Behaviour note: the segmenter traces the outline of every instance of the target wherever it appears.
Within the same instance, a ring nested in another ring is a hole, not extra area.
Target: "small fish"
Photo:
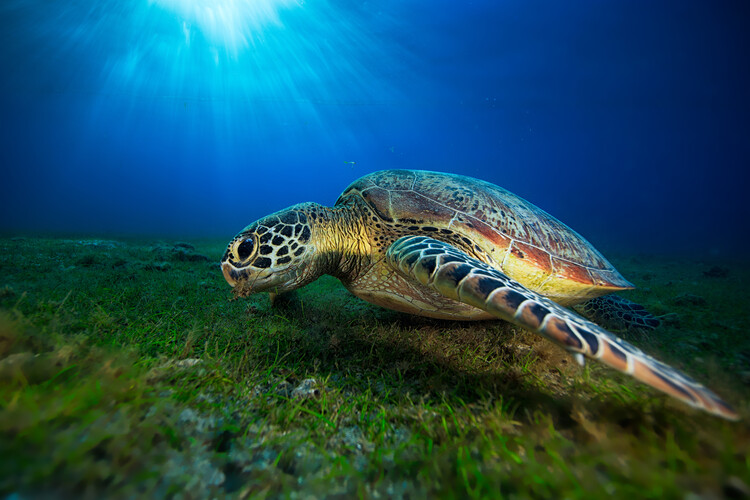
[[[344,164],[356,165],[356,162],[354,161],[344,161]]]

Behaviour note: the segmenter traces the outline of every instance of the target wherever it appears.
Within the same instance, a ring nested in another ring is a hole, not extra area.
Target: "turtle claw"
[[[583,354],[579,353],[574,353],[573,356],[575,360],[581,367],[585,367],[585,358]]]

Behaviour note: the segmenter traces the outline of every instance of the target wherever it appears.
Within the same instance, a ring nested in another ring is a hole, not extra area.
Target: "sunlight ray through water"
[[[267,25],[280,25],[279,11],[301,6],[302,2],[298,0],[150,0],[150,2],[173,12],[183,18],[183,32],[188,45],[190,40],[190,33],[193,28],[199,29],[207,40],[216,45],[220,45],[234,52],[240,51],[249,47],[262,35],[263,28]]]

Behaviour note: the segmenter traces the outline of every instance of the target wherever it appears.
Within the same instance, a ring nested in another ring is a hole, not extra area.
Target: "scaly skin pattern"
[[[529,288],[565,305],[572,305],[598,296],[633,287],[590,243],[566,225],[538,207],[500,187],[484,181],[460,175],[417,170],[389,170],[369,174],[352,183],[343,193],[336,204],[351,203],[352,198],[360,198],[377,215],[379,225],[406,229],[412,234],[420,234],[456,244],[480,260],[502,270],[509,276]]]
[[[221,262],[222,271],[227,282],[233,286],[236,295],[243,296],[265,291],[281,292],[298,288],[311,282],[325,274],[333,275],[347,283],[370,267],[372,256],[385,253],[373,250],[370,237],[361,221],[367,207],[354,208],[347,205],[331,208],[312,203],[302,203],[267,216],[251,224],[241,231],[228,245]]]
[[[660,320],[649,313],[643,306],[616,295],[607,295],[589,300],[575,308],[594,323],[605,325],[609,330],[620,331],[642,332],[656,329],[660,324]]]
[[[409,236],[397,240],[387,251],[386,258],[389,264],[403,275],[449,298],[488,312],[495,316],[535,332],[573,353],[598,360],[692,406],[730,420],[737,420],[740,416],[715,394],[694,380],[671,367],[647,355],[635,347],[556,303],[528,289],[499,271],[438,240],[421,236]]]
[[[728,419],[739,418],[734,410],[703,386],[565,308],[620,289],[633,287],[585,239],[534,205],[492,184],[465,177],[432,172],[399,170],[372,173],[350,184],[332,208],[312,203],[299,204],[252,222],[229,243],[221,262],[223,275],[239,297],[266,291],[275,294],[299,288],[327,273],[338,278],[353,294],[376,305],[416,315],[457,320],[501,318],[538,333],[573,352],[578,361],[585,356],[599,360],[693,406]],[[630,314],[644,318],[640,310],[623,303]]]

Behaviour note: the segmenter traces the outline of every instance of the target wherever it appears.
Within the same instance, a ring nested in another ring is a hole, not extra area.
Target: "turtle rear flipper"
[[[630,331],[639,332],[649,331],[658,327],[661,323],[659,319],[651,314],[641,305],[614,294],[610,294],[589,300],[576,307],[577,311],[586,318],[611,330],[622,332]]]
[[[692,406],[730,420],[736,420],[740,417],[731,407],[707,388],[673,368],[652,358],[628,343],[554,302],[526,288],[503,273],[469,256],[451,245],[427,237],[407,236],[397,240],[387,249],[386,258],[390,266],[406,278],[428,287],[447,297],[486,311],[498,317],[538,333],[573,353],[578,359],[582,355],[600,361]]]

